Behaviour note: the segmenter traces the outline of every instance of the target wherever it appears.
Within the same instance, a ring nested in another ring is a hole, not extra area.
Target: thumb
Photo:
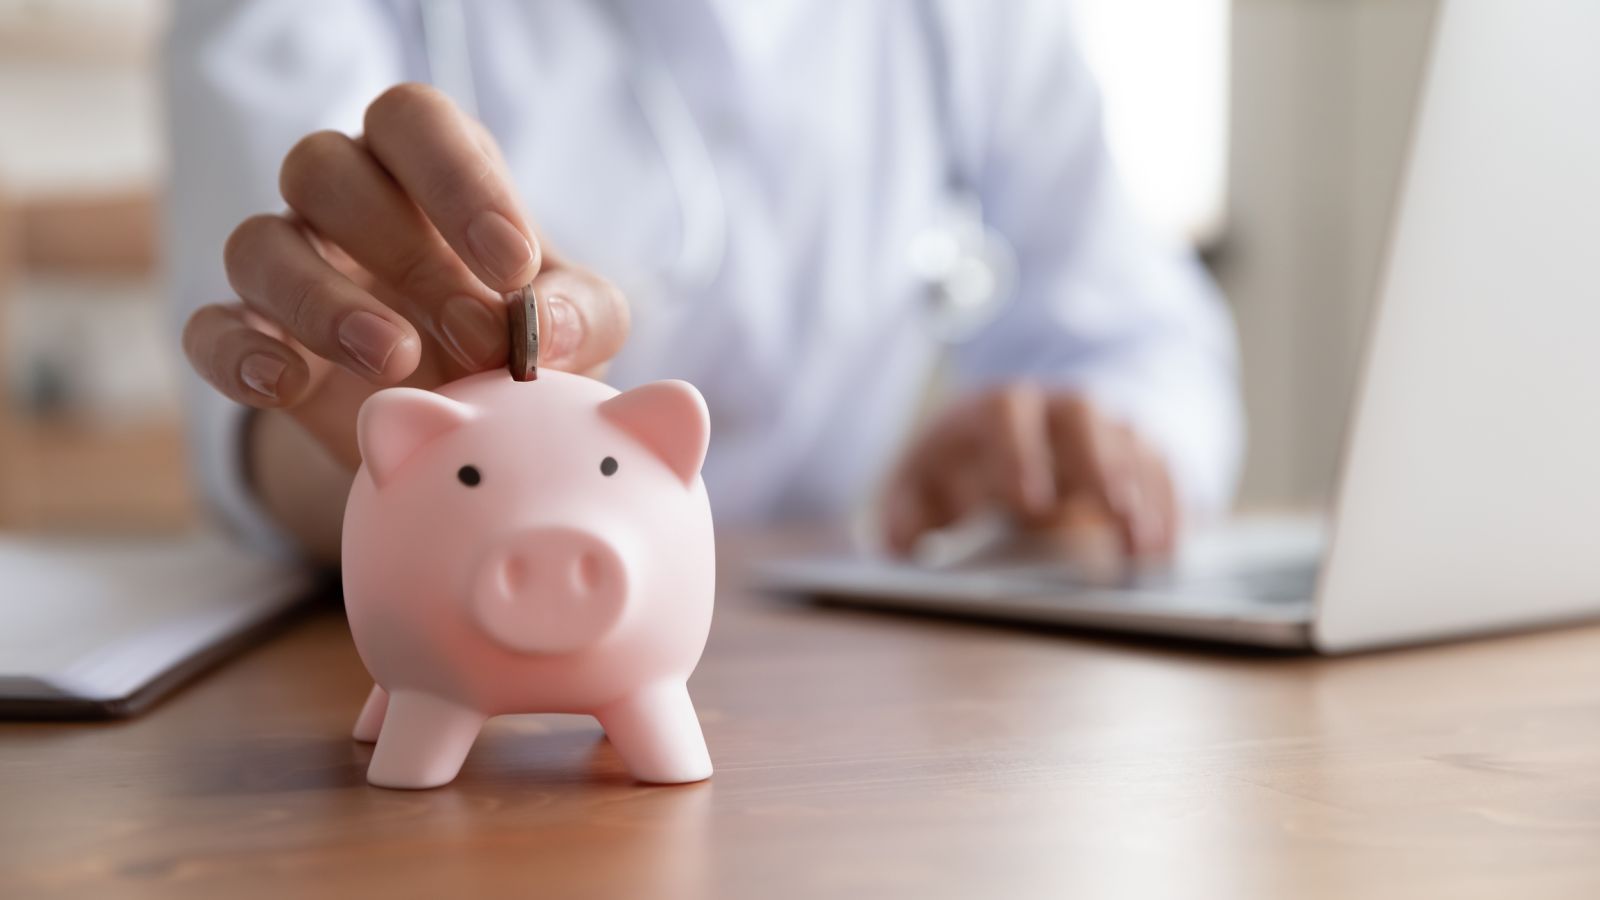
[[[548,262],[533,282],[539,308],[539,365],[564,371],[587,372],[604,364],[619,352],[627,337],[630,325],[629,307],[620,290],[605,279],[585,269]]]

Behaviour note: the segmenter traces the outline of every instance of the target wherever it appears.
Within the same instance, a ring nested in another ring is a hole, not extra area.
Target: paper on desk
[[[113,701],[123,699],[190,658],[278,614],[305,597],[312,583],[307,573],[241,549],[220,536],[208,534],[169,539],[106,540],[18,537],[0,538],[0,699]]]

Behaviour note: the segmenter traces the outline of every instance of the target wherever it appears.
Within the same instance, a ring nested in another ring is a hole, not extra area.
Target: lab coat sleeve
[[[1073,40],[1064,3],[1044,1],[955,7],[955,23],[978,42],[969,56],[952,60],[960,128],[954,152],[980,193],[986,220],[1014,245],[1019,267],[1015,297],[990,327],[954,353],[958,378],[970,388],[1019,378],[1082,391],[1129,424],[1165,455],[1186,511],[1194,519],[1216,515],[1229,504],[1243,446],[1232,319],[1213,284],[1188,249],[1144,226],[1118,182],[1105,140],[1098,93]]]
[[[277,177],[282,156],[302,135],[324,128],[358,132],[364,107],[384,87],[400,79],[401,67],[392,15],[376,4],[301,0],[181,0],[173,6],[164,59],[170,170],[165,240],[175,336],[196,307],[236,299],[223,272],[223,245],[234,226],[251,214],[282,210]],[[245,541],[280,555],[291,555],[293,545],[264,515],[246,483],[242,439],[248,411],[222,397],[185,367],[184,397],[190,458],[201,492],[222,523]]]

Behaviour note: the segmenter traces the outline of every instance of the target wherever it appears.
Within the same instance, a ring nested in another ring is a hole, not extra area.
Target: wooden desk
[[[362,779],[370,751],[347,736],[369,684],[338,615],[324,610],[133,722],[98,725],[0,724],[0,896],[531,896],[556,898],[1023,897],[1600,897],[1600,627],[1339,660],[1257,656],[785,604],[728,585],[706,657],[692,684],[719,771],[711,782],[682,788],[633,785],[588,719],[518,717],[491,722],[454,785],[420,794],[372,789]]]

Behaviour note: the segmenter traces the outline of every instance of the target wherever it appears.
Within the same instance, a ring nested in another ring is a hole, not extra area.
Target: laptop
[[[959,565],[912,565],[870,557],[775,560],[760,573],[768,587],[851,603],[1063,625],[1077,625],[1338,653],[1517,629],[1600,615],[1600,114],[1600,4],[1578,0],[1446,0],[1441,5],[1351,420],[1332,515],[1324,522],[1242,522],[1199,538],[1200,547],[1167,569],[1098,580],[1070,566],[1025,560]]]

